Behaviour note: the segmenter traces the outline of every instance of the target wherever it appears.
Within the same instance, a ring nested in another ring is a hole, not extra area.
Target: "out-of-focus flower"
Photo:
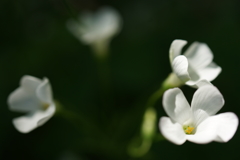
[[[191,86],[196,87],[196,83],[197,83],[202,80],[204,80],[211,81],[215,79],[221,71],[221,67],[220,67],[213,62],[212,63],[213,57],[213,55],[209,47],[204,43],[194,42],[186,51],[183,55],[181,55],[181,51],[184,46],[188,43],[184,40],[174,40],[171,45],[169,53],[170,61],[173,71],[172,75],[169,78],[169,82],[167,83],[172,83],[172,86],[180,86],[178,85],[184,83],[187,85]]]
[[[20,82],[20,87],[18,88],[9,95],[8,100],[9,109],[13,111],[22,112],[27,112],[28,114],[13,119],[13,123],[15,127],[19,132],[23,133],[27,133],[42,125],[46,122],[54,115],[55,111],[55,105],[53,101],[52,94],[51,86],[48,79],[44,78],[43,80],[30,76],[25,75],[27,76],[23,76]]]
[[[110,7],[102,7],[95,13],[87,12],[83,13],[79,16],[78,21],[74,20],[70,20],[66,23],[68,28],[76,38],[77,38],[83,43],[91,46],[96,53],[101,55],[106,53],[108,50],[109,44],[111,40],[111,38],[117,34],[120,30],[121,28],[122,20],[118,12],[114,9]]]
[[[230,140],[236,132],[238,124],[238,118],[235,114],[231,112],[223,113],[215,115],[222,107],[224,105],[224,101],[223,97],[216,87],[209,85],[202,85],[195,93],[191,105],[191,109],[182,91],[178,88],[170,89],[165,92],[163,98],[163,106],[166,112],[169,117],[162,117],[160,120],[159,125],[161,132],[165,138],[174,143],[178,145],[182,144],[187,140],[196,143],[200,144],[204,144],[208,143],[212,141],[222,142],[226,142]]]

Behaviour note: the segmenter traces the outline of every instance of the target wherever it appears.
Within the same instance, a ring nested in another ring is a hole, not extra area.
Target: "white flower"
[[[211,81],[215,79],[221,71],[221,67],[220,67],[213,62],[212,63],[213,57],[213,55],[209,47],[204,43],[194,42],[186,51],[183,55],[181,55],[181,51],[184,46],[188,43],[184,40],[174,40],[171,45],[169,53],[170,61],[173,71],[181,81],[190,86],[196,87],[196,83],[204,79],[208,81]]]
[[[15,127],[18,131],[23,133],[27,133],[38,127],[42,125],[47,121],[54,115],[55,111],[55,105],[53,101],[52,94],[51,86],[48,79],[44,78],[43,80],[30,76],[23,76],[20,82],[20,87],[18,88],[9,95],[8,100],[9,109],[13,111],[23,112],[27,112],[27,114],[23,116],[16,118],[13,119],[13,123]]]
[[[163,106],[166,112],[169,117],[162,117],[159,122],[159,127],[162,134],[165,138],[174,143],[178,145],[182,144],[187,140],[196,143],[200,144],[204,144],[208,143],[212,141],[222,142],[226,142],[230,140],[236,132],[238,124],[238,119],[236,115],[231,112],[223,113],[215,115],[222,107],[224,105],[224,101],[223,97],[216,87],[209,85],[204,85],[199,88],[194,94],[191,105],[191,109],[182,91],[178,88],[170,89],[165,92],[163,98]]]
[[[87,44],[92,46],[95,51],[99,54],[102,54],[107,51],[108,46],[112,37],[114,36],[120,31],[121,27],[121,23],[122,21],[120,16],[118,12],[114,9],[110,7],[102,7],[95,13],[87,12],[80,15],[78,21],[73,20],[69,20],[67,24],[68,29],[71,31],[74,36],[79,39],[82,43]]]

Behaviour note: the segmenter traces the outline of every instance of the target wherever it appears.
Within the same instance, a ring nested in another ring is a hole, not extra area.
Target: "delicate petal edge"
[[[169,51],[169,55],[170,61],[171,63],[175,57],[181,54],[181,51],[183,47],[187,44],[187,41],[178,39],[174,40],[171,44]]]
[[[188,71],[188,61],[186,57],[182,55],[181,55],[179,56],[178,56],[174,59],[172,63],[172,67],[174,72],[180,80],[184,82],[184,83],[188,81],[189,79],[190,81],[190,77]]]
[[[161,117],[159,123],[159,128],[163,136],[171,142],[177,145],[182,145],[186,140],[186,136],[181,125],[178,123],[173,123],[170,118],[166,117]]]

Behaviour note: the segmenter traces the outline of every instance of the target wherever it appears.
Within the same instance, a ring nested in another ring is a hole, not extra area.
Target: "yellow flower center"
[[[47,110],[49,108],[50,104],[46,103],[43,103],[42,105],[42,109],[45,110]]]
[[[195,128],[191,126],[184,126],[183,128],[186,134],[193,134],[193,132]]]

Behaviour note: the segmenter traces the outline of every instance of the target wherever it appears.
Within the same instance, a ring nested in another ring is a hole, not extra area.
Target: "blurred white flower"
[[[159,123],[159,127],[164,137],[173,143],[179,145],[183,144],[187,140],[196,143],[200,144],[204,144],[208,143],[212,141],[222,142],[226,142],[230,140],[236,132],[238,124],[238,118],[235,114],[231,112],[223,113],[215,115],[222,107],[224,105],[224,101],[223,97],[216,87],[209,85],[203,85],[195,92],[191,104],[191,109],[182,91],[178,88],[170,89],[165,92],[163,98],[163,106],[166,112],[169,117],[162,117]]]
[[[184,40],[174,40],[171,45],[169,53],[170,61],[173,71],[175,74],[172,76],[175,82],[173,83],[184,83],[187,85],[191,86],[196,87],[196,83],[197,83],[202,80],[204,80],[211,81],[215,79],[221,71],[221,67],[220,67],[213,62],[212,63],[213,57],[213,55],[209,47],[204,43],[194,42],[186,51],[183,55],[181,55],[181,51],[184,46],[188,43]],[[182,82],[177,82],[178,77],[181,81]],[[173,76],[177,75],[177,78]]]
[[[102,7],[95,13],[87,12],[83,13],[79,16],[78,21],[74,20],[70,20],[66,23],[68,28],[76,38],[77,38],[83,43],[91,46],[97,54],[106,54],[107,51],[112,37],[116,35],[120,30],[121,28],[122,20],[118,12],[114,9],[110,7]]]
[[[20,87],[18,88],[9,95],[8,100],[9,109],[13,111],[28,113],[26,115],[18,117],[13,119],[13,123],[15,127],[19,132],[23,133],[27,133],[42,125],[47,121],[54,115],[55,111],[55,105],[53,101],[52,94],[51,86],[48,79],[44,78],[43,80],[30,76],[23,76],[20,82]]]

